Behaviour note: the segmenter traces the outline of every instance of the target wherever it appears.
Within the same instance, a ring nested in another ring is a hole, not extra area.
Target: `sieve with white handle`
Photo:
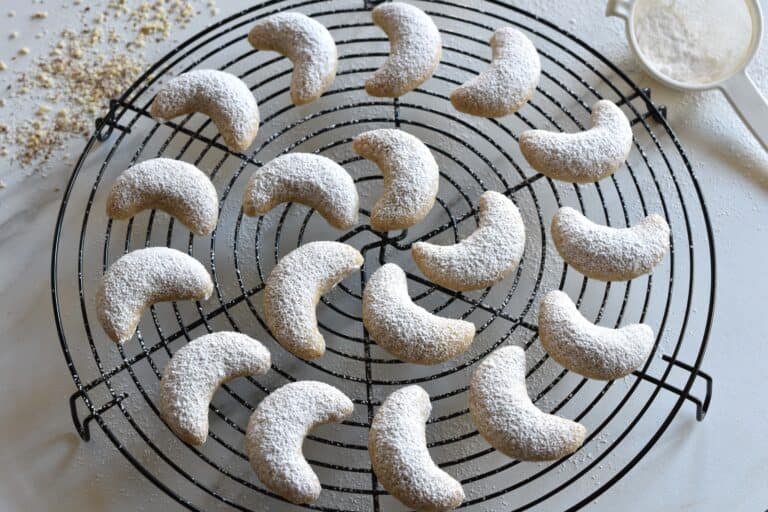
[[[649,55],[648,51],[639,40],[637,28],[643,17],[650,12],[660,13],[659,9],[670,8],[669,12],[661,11],[662,15],[675,16],[671,9],[675,5],[674,1],[662,7],[650,5],[655,0],[609,0],[605,14],[625,19],[628,42],[644,70],[655,79],[668,87],[685,91],[697,91],[709,89],[720,89],[764,148],[768,148],[768,104],[746,72],[746,68],[754,56],[759,46],[763,30],[763,21],[760,6],[756,0],[741,0],[737,2],[708,0],[697,7],[694,2],[687,2],[695,7],[696,20],[678,20],[674,21],[697,23],[699,29],[713,30],[712,36],[703,40],[684,40],[691,35],[683,26],[679,32],[668,35],[685,44],[688,57],[707,63],[706,59],[701,59],[705,44],[721,44],[716,31],[732,30],[729,34],[740,37],[744,41],[736,51],[721,62],[712,62],[711,75],[704,77],[688,77],[676,76]],[[735,27],[724,27],[724,21],[717,15],[718,8],[727,10],[730,15],[742,9],[749,20],[742,28],[751,32],[734,31]],[[657,41],[659,50],[664,50],[664,41]]]

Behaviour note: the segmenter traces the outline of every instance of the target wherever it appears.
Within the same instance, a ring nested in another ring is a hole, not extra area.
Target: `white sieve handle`
[[[764,97],[746,73],[742,71],[722,83],[720,87],[745,124],[765,149],[768,149],[766,141],[768,137],[768,105]]]

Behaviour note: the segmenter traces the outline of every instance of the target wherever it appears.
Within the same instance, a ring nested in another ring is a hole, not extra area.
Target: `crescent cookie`
[[[472,420],[479,433],[492,446],[509,457],[529,461],[541,461],[559,459],[576,451],[585,442],[586,428],[579,423],[550,414],[545,413],[536,407],[529,398],[526,386],[526,361],[524,349],[516,346],[507,346],[495,350],[479,364],[472,377],[469,390],[469,409]]]
[[[397,129],[377,129],[360,134],[353,140],[352,147],[357,154],[375,163],[383,174],[383,192],[371,211],[370,226],[377,231],[388,231],[408,228],[419,222],[428,214],[435,202],[439,185],[439,171],[437,163],[426,145],[414,136]]]
[[[346,244],[329,241],[321,241],[306,244],[292,251],[280,259],[269,275],[265,286],[263,302],[265,321],[275,339],[285,348],[302,359],[313,359],[321,357],[325,351],[325,341],[318,328],[315,308],[321,296],[329,291],[351,273],[360,268],[363,262],[363,257],[357,250]]]
[[[670,247],[670,228],[664,218],[656,214],[649,215],[631,228],[616,228],[595,224],[573,208],[563,206],[554,217],[551,224],[551,233],[556,248],[566,262],[585,276],[603,281],[623,281],[633,279],[649,272],[663,259]]]
[[[475,327],[473,323],[461,320],[443,318],[432,314],[414,303],[408,294],[406,275],[398,266],[392,263],[387,263],[378,269],[366,284],[363,295],[363,323],[373,340],[379,345],[402,361],[427,365],[440,363],[451,359],[466,350],[474,339]]]
[[[302,454],[302,445],[307,434],[317,425],[341,421],[353,413],[354,406],[351,400],[339,390],[325,383],[314,381],[297,381],[278,388],[261,401],[248,422],[245,438],[245,450],[254,471],[262,483],[271,491],[296,504],[306,504],[317,500],[321,492],[320,481]]]
[[[220,385],[240,377],[262,375],[270,369],[270,352],[258,341],[238,332],[218,332],[198,337],[177,351],[165,368],[160,384],[160,394],[159,409],[162,418],[180,439],[193,445],[201,445],[206,441],[209,427],[208,410],[212,397]]]
[[[430,78],[439,64],[442,52],[442,44],[439,30],[430,17],[422,10],[414,6],[399,2],[386,2],[373,9],[372,14],[373,22],[385,32],[390,42],[390,55],[384,63],[365,83],[365,89],[369,95],[379,97],[399,97],[414,89]]]
[[[215,229],[218,217],[218,198],[216,190],[207,175],[191,164],[167,158],[157,158],[134,165],[122,173],[114,183],[108,195],[106,208],[108,217],[125,221],[145,209],[160,209],[175,217],[192,232],[201,236],[209,235]]]
[[[412,385],[397,390],[388,397],[376,412],[369,433],[368,448],[374,473],[385,489],[409,508],[420,510],[437,511],[449,510],[459,506],[464,499],[464,492],[460,483],[436,465],[429,454],[426,441],[426,422],[431,412],[431,405],[429,396],[420,386]]]
[[[191,256],[175,249],[164,247],[151,247],[132,251],[119,258],[107,270],[103,276],[96,294],[96,308],[97,316],[106,334],[115,342],[123,343],[132,337],[143,312],[148,306],[157,302],[187,300],[207,300],[213,292],[213,282],[205,267]]]
[[[252,46],[260,50],[275,51],[289,58],[294,66],[291,83],[291,98],[294,105],[302,105],[317,100],[332,83],[335,77],[338,59],[335,43],[330,33],[322,24],[303,14],[295,12],[285,12],[272,15],[258,22],[248,34],[248,39]]]
[[[285,202],[298,202],[316,210],[335,228],[346,229],[353,227],[358,221],[359,198],[354,181],[344,168],[328,158],[318,155],[306,153],[290,153],[273,159],[254,173],[247,184],[244,194],[243,204],[244,214],[251,216],[263,215],[279,204]]]
[[[469,237],[458,243],[448,246],[441,246],[419,241],[413,245],[412,254],[415,262],[422,272],[432,281],[441,286],[455,290],[464,291],[486,288],[503,279],[517,268],[523,254],[525,243],[525,227],[521,216],[517,208],[511,200],[502,194],[492,191],[488,191],[482,194],[479,204],[479,226]]]
[[[210,117],[218,129],[226,145],[232,150],[241,152],[248,149],[256,136],[260,120],[257,102],[247,85],[237,77],[229,73],[216,70],[194,70],[178,76],[167,83],[151,103],[150,112],[153,117],[166,120],[196,112],[202,113]]]
[[[612,175],[628,157],[632,146],[632,129],[628,120],[619,107],[607,100],[600,100],[592,106],[592,128],[578,133],[557,133],[541,130],[524,131],[519,138],[519,146],[528,163],[539,172],[551,178],[576,183],[591,183]]]
[[[560,291],[553,291],[545,295],[540,304],[539,315],[539,336],[543,347],[552,358],[564,367],[588,378],[600,380],[610,380],[624,377],[641,366],[648,358],[654,346],[654,334],[651,328],[644,324],[634,324],[615,329],[594,325],[582,316],[567,294]]]
[[[521,32],[511,27],[503,27],[496,30],[490,40],[492,59],[488,69],[457,88],[449,96],[454,107],[461,112],[484,117],[501,117],[514,113],[524,105],[533,95],[539,82],[541,67],[539,56],[533,43]]]

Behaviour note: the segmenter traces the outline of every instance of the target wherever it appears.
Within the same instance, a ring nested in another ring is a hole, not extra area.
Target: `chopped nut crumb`
[[[9,37],[9,38],[13,40],[13,39],[17,39],[19,37],[19,33],[18,31],[14,31],[13,33],[12,31]]]
[[[19,49],[18,54],[24,56],[28,55],[30,52],[29,48],[25,47],[23,47]]]
[[[12,17],[11,18],[16,16],[16,12],[14,10],[10,10],[8,13],[8,17]]]
[[[32,16],[32,19],[44,19],[48,17],[48,12],[46,11],[37,11],[39,12],[35,12]]]
[[[7,66],[4,61],[0,60],[0,71],[3,71],[7,69]]]
[[[6,106],[6,101],[4,99],[0,99],[0,108],[2,108]]]

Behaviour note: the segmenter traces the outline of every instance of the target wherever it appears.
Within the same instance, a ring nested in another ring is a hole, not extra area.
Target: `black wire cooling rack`
[[[712,231],[701,194],[686,154],[647,90],[637,88],[622,71],[576,36],[539,17],[501,2],[418,2],[440,27],[444,45],[442,61],[432,80],[398,100],[371,98],[362,89],[363,80],[387,57],[388,41],[371,22],[368,1],[263,1],[204,30],[163,57],[114,102],[81,155],[66,189],[56,228],[52,262],[52,298],[62,348],[77,389],[69,401],[77,433],[88,442],[93,422],[141,473],[187,509],[374,511],[403,509],[376,483],[366,452],[367,430],[376,406],[398,386],[417,382],[430,393],[434,410],[427,429],[430,450],[438,464],[463,482],[467,498],[462,506],[474,510],[580,509],[620,479],[647,454],[687,401],[695,405],[695,418],[703,420],[711,395],[711,378],[700,369],[713,316],[715,261]],[[254,405],[274,387],[306,377],[339,386],[355,403],[355,415],[341,425],[323,426],[314,431],[303,448],[325,488],[319,501],[305,508],[291,505],[264,489],[252,473],[243,452],[243,431]],[[529,393],[540,408],[583,422],[590,431],[584,446],[569,458],[547,463],[520,463],[498,454],[479,437],[469,421],[466,400],[468,379],[477,362],[501,344],[518,344],[527,348]],[[199,335],[223,329],[244,331],[265,342],[273,353],[273,371],[260,379],[239,379],[218,392],[212,404],[210,438],[201,449],[177,440],[159,419],[156,406],[159,377],[172,352]],[[297,359],[272,340],[263,321],[260,296],[268,272],[280,257],[304,242],[322,239],[337,239],[358,247],[367,259],[361,273],[347,279],[319,304],[318,317],[328,345],[327,355],[313,363]],[[215,281],[215,297],[204,303],[158,304],[146,315],[135,338],[121,347],[112,343],[94,323],[94,296],[98,279],[111,262],[130,249],[157,245],[175,246],[207,264]],[[385,261],[396,261],[407,271],[414,300],[439,314],[473,320],[479,333],[472,347],[454,361],[425,368],[395,361],[367,338],[360,319],[360,296],[367,277]],[[517,274],[488,290],[459,294],[430,284],[413,266],[409,252],[414,241],[428,239],[451,244],[476,228],[477,200],[486,188],[502,191],[515,200],[526,221],[528,246]],[[654,354],[642,369],[620,382],[594,382],[565,371],[546,356],[536,341],[536,309],[541,295],[556,287],[567,291],[589,319],[611,327],[643,320],[658,332]],[[663,213],[672,228],[672,251],[652,275],[621,284],[588,280],[564,264],[547,240],[551,215],[564,204],[578,208],[596,222],[624,228],[651,212]],[[269,159],[290,151],[318,152],[341,163],[354,176],[361,194],[361,225],[344,233],[332,230],[315,212],[299,205],[284,205],[257,219],[242,217],[242,188],[252,172]],[[433,151],[442,170],[438,203],[425,221],[407,231],[385,234],[372,231],[367,223],[369,209],[381,186],[379,171],[351,151],[351,139],[363,130],[395,126],[419,136]],[[132,163],[159,156],[188,160],[209,173],[220,194],[220,224],[212,237],[196,238],[165,214],[146,211],[128,222],[111,222],[104,213],[105,197],[114,178]],[[632,121],[636,141],[628,162],[611,178],[589,186],[552,181],[530,170],[515,143],[520,132],[532,127],[575,132],[589,123],[589,106],[602,97],[616,101]],[[217,68],[239,75],[253,90],[262,112],[263,124],[252,150],[244,155],[227,150],[208,119],[198,114],[168,123],[155,122],[146,111],[161,82],[194,68]],[[541,84],[532,100],[514,116],[497,120],[473,118],[454,111],[447,97],[451,90],[489,64],[488,40],[494,29],[507,24],[523,30],[537,46],[543,65]],[[253,51],[245,37],[255,20],[282,10],[300,10],[327,26],[337,42],[340,58],[338,76],[331,90],[311,106],[293,107],[288,96],[291,63],[275,54]]]

